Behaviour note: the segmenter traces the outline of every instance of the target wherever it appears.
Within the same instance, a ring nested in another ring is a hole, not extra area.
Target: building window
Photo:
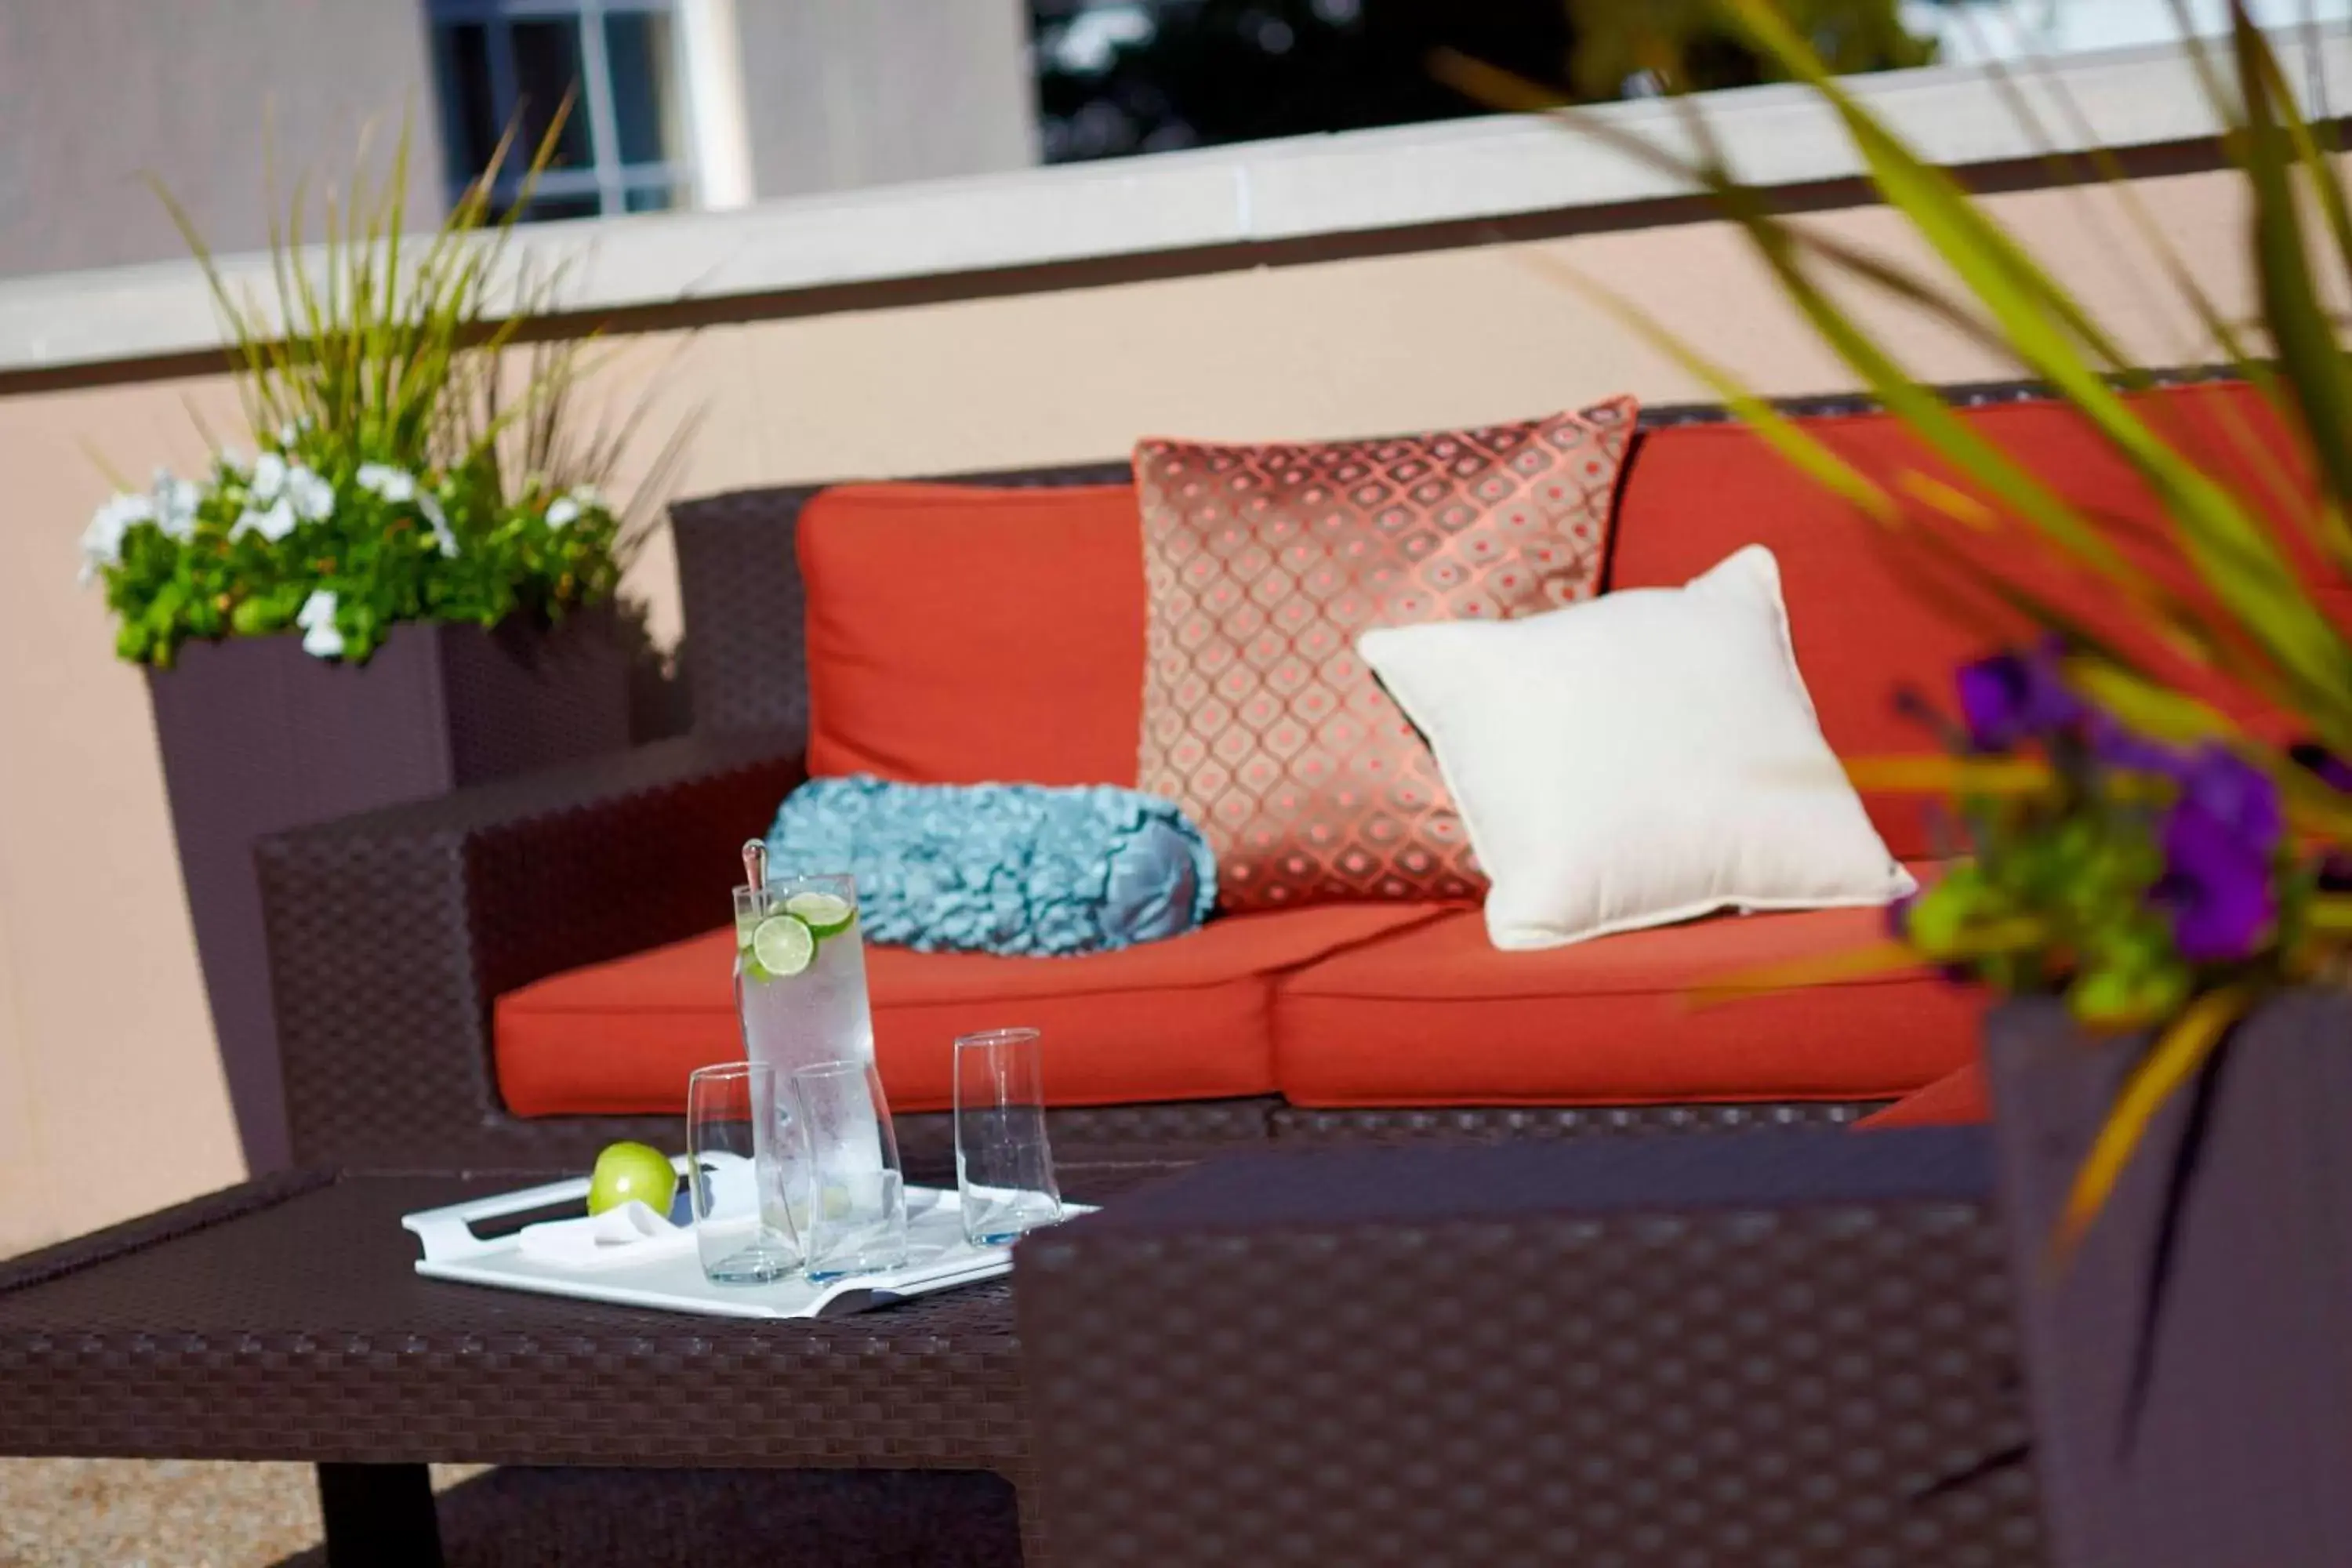
[[[1747,85],[1770,77],[1770,67],[1713,7],[1692,0],[1028,0],[1045,161],[1075,161],[1435,121],[1489,112],[1491,106],[1442,83],[1430,68],[1433,54],[1444,49],[1507,69],[1581,102],[1654,92],[1658,81],[1643,65],[1659,37],[1678,51],[1693,90]],[[1934,41],[1903,26],[1917,0],[1776,0],[1780,9],[1840,72],[1899,68],[1927,62]],[[2003,4],[2051,5],[2056,0],[2003,0]]]
[[[518,133],[492,203],[492,216],[502,216],[520,194],[520,174],[569,93],[572,105],[521,218],[547,220],[662,210],[691,204],[694,180],[674,0],[426,0],[444,127],[447,184],[453,199],[481,175],[509,125]]]

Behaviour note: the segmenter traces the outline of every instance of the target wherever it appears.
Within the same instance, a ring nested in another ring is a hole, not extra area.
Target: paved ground
[[[703,1568],[711,1563],[761,1564],[761,1568],[1016,1568],[1020,1556],[1013,1490],[995,1476],[973,1473],[495,1469],[435,1466],[447,1568]],[[0,1568],[325,1568],[312,1471],[304,1465],[0,1458]]]
[[[320,1530],[313,1471],[305,1465],[71,1459],[0,1459],[0,1568],[260,1568],[317,1546]],[[436,1486],[444,1488],[480,1472],[478,1467],[443,1467],[436,1469]]]

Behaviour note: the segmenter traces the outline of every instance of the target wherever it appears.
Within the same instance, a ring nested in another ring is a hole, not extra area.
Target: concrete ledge
[[[715,213],[621,218],[521,230],[517,253],[572,264],[562,310],[582,315],[930,279],[952,297],[957,279],[1063,264],[1198,251],[1215,254],[1214,266],[1249,265],[1251,246],[1687,198],[1689,187],[1555,123],[1524,117],[1492,117],[886,187]],[[212,301],[194,264],[177,262],[0,282],[0,375],[24,375],[206,354],[221,341]],[[2144,148],[2206,141],[2219,131],[2185,54],[2171,47],[2080,57],[2020,69],[2016,79],[2053,145]],[[2045,153],[1982,65],[1852,78],[1850,86],[1930,158],[1953,166],[2011,163]],[[1833,118],[1802,88],[1777,85],[1709,94],[1706,113],[1746,179],[1780,187],[1852,178],[1863,171]],[[2352,27],[2279,38],[2290,79],[2340,89],[2352,77]],[[1638,100],[1603,107],[1596,114],[1677,149],[1685,144],[1672,104]],[[224,264],[237,286],[267,289],[265,259],[241,256]]]

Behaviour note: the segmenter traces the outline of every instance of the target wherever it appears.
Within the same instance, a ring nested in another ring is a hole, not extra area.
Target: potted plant
[[[492,217],[507,147],[429,237],[402,235],[408,138],[404,134],[380,184],[361,167],[343,203],[329,192],[321,243],[305,246],[303,195],[271,237],[268,299],[244,298],[174,201],[162,192],[207,278],[223,320],[254,448],[218,445],[204,472],[121,489],[99,508],[81,542],[84,579],[102,585],[122,658],[144,666],[207,993],[247,1162],[257,1172],[284,1163],[287,1149],[253,841],[260,836],[627,745],[631,658],[612,603],[641,521],[606,497],[634,424],[582,430],[577,398],[589,367],[581,340],[520,346],[520,333],[554,301],[561,269],[531,268],[508,253],[519,198]],[[553,128],[520,179],[523,197],[554,144]]]
[[[2244,186],[2260,320],[2245,322],[2188,272],[2106,153],[2054,158],[2063,173],[2104,174],[2112,200],[2233,374],[2259,395],[2260,416],[2191,422],[2130,395],[2155,380],[1978,205],[1847,92],[1771,0],[1717,0],[1712,17],[1836,114],[1883,198],[1938,264],[1928,273],[1787,220],[1734,174],[1699,112],[1684,117],[1692,153],[1670,153],[1581,113],[1577,127],[1713,195],[1816,332],[1933,458],[1887,481],[1858,470],[1639,308],[1576,275],[1569,279],[1711,385],[1784,455],[1875,518],[1962,600],[2016,628],[2012,648],[1958,672],[1938,754],[1848,762],[1859,785],[1942,795],[1962,858],[1895,916],[1880,947],[1727,983],[1732,992],[1929,963],[2004,995],[1983,1042],[2034,1418],[2033,1452],[2060,1559],[2072,1567],[2352,1563],[2352,642],[2326,597],[2352,581],[2352,378],[2330,306],[2352,281],[2352,202],[2263,33],[2234,2],[2229,45],[2185,42]],[[2161,514],[2154,526],[2083,510],[1955,416],[1855,319],[1849,301],[1873,292],[1901,300],[2042,381],[2142,481]],[[1457,58],[1441,72],[1503,106],[1543,108],[1550,94]],[[2115,610],[2094,626],[2042,592],[2050,568],[2090,577]],[[1996,69],[1993,80],[2033,127],[2027,97]],[[2066,114],[2063,83],[2043,79],[2039,101]],[[1649,67],[1671,89],[1679,69],[1663,47]]]

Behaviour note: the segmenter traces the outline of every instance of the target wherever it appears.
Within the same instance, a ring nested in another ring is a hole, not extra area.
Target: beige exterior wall
[[[182,383],[0,400],[0,472],[32,477],[20,524],[0,533],[0,1253],[87,1228],[235,1180],[241,1173],[180,884],[140,672],[113,660],[102,605],[72,588],[70,514],[107,489],[80,442],[90,440],[125,472],[142,475],[160,462],[193,468],[202,450],[184,396],[217,428],[236,428],[235,403],[223,385]]]
[[[683,490],[859,475],[884,476],[1112,457],[1149,432],[1240,438],[1350,435],[1528,416],[1630,389],[1653,401],[1700,397],[1701,390],[1568,290],[1542,264],[1561,259],[1642,301],[1771,393],[1835,390],[1847,380],[1807,339],[1724,226],[1697,224],[884,309],[851,310],[650,338],[617,369],[615,385],[659,381],[666,398],[706,411]],[[227,388],[205,381],[0,396],[0,472],[11,476],[8,526],[0,530],[0,1252],[97,1225],[236,1177],[236,1158],[174,870],[160,772],[139,676],[112,661],[103,606],[74,585],[76,537],[107,486],[78,446],[89,441],[126,474],[198,456],[184,399],[226,425]],[[2199,361],[2209,352],[2118,260],[2128,249],[2077,195],[2036,191],[1996,197],[1993,206],[2105,313],[2123,341],[2148,363]],[[2246,297],[2235,190],[2227,175],[2195,174],[2144,181],[2142,195],[2192,269],[2234,310]],[[1920,375],[1955,381],[2009,373],[1928,324],[1886,313],[1882,318]],[[642,561],[634,585],[674,637],[677,595],[666,549]],[[1812,220],[1874,245],[1898,237],[1884,211],[1860,207]]]
[[[745,118],[755,190],[761,199],[1027,167],[1039,159],[1024,3],[1015,0],[732,0],[743,79]]]
[[[381,149],[397,130],[404,109],[416,112],[410,213],[427,222],[440,215],[440,158],[421,0],[0,0],[0,277],[174,258],[186,251],[142,174],[154,173],[190,210],[210,242],[223,252],[257,248],[266,242],[270,208],[264,179],[265,150],[272,125],[281,177],[347,180],[365,123],[375,121]]]
[[[408,177],[410,221],[429,226],[445,211],[438,104],[428,52],[425,0],[0,0],[0,278],[179,258],[185,248],[142,176],[155,174],[190,210],[215,250],[226,254],[260,248],[269,232],[264,152],[273,136],[283,190],[298,176],[345,184],[369,125],[380,156],[409,112],[415,143]],[[762,198],[1029,167],[1038,157],[1025,5],[1016,0],[730,0],[713,12],[733,25],[728,58],[741,69],[743,138],[755,195]]]

